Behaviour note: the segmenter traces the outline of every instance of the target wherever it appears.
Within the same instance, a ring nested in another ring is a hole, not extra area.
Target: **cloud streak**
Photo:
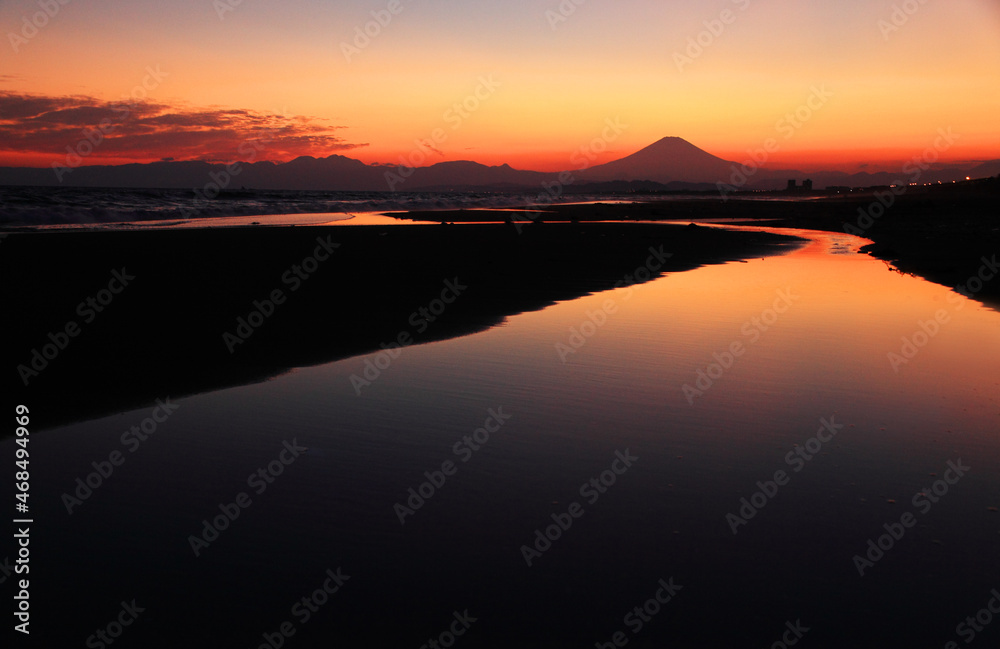
[[[90,133],[101,132],[104,136],[87,161],[88,165],[120,161],[148,162],[169,157],[179,160],[200,160],[214,162],[232,162],[240,159],[240,147],[246,143],[265,142],[260,159],[285,161],[301,155],[320,157],[368,145],[349,142],[338,136],[337,131],[346,127],[329,125],[319,118],[270,114],[252,110],[215,107],[193,107],[150,101],[105,101],[85,95],[53,96],[0,91],[0,150],[21,154],[51,155],[54,162],[62,158]]]

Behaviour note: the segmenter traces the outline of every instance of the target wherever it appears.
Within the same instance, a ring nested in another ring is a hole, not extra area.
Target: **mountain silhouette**
[[[545,183],[558,182],[559,173],[514,169],[508,165],[488,166],[472,161],[446,161],[415,169],[388,164],[369,164],[341,155],[322,157],[302,156],[283,163],[266,161],[225,164],[202,161],[162,161],[144,164],[92,165],[58,171],[48,167],[0,167],[0,185],[123,188],[190,189],[205,192],[212,188],[231,189],[349,191],[415,191],[526,190],[537,194]],[[782,189],[788,179],[813,178],[816,187],[835,186],[868,187],[912,180],[904,172],[849,173],[833,171],[818,171],[807,174],[796,170],[758,169],[741,180],[732,180],[741,163],[721,159],[678,137],[665,137],[637,152],[614,161],[582,169],[569,169],[574,192],[591,185],[596,190],[632,189],[655,190],[714,190],[720,181],[740,189]],[[920,175],[919,182],[949,182],[970,176],[983,178],[1000,172],[1000,159],[964,165],[935,165]]]
[[[666,137],[635,153],[614,161],[592,167],[579,173],[580,178],[590,181],[611,181],[616,180],[637,181],[648,180],[664,184],[672,182],[707,183],[726,181],[737,164],[712,155],[679,137]]]
[[[488,166],[470,161],[450,161],[414,169],[412,175],[393,187],[398,190],[424,189],[447,190],[475,187],[503,186],[510,187],[538,187],[543,182],[554,179],[556,174],[533,171],[517,170],[506,164],[498,166]],[[401,177],[403,172],[398,168],[390,170],[389,174],[396,174]],[[382,178],[382,189],[389,188],[387,178]]]

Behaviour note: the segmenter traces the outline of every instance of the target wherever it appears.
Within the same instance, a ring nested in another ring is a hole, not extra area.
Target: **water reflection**
[[[462,646],[594,646],[623,630],[623,616],[669,578],[684,587],[637,635],[628,630],[629,646],[769,646],[790,621],[802,620],[814,647],[943,645],[995,585],[1000,521],[994,511],[1000,491],[999,314],[937,285],[889,271],[881,262],[853,253],[862,241],[846,235],[807,232],[811,243],[785,255],[673,273],[641,286],[602,292],[511,317],[501,326],[470,336],[405,349],[358,397],[350,378],[364,369],[364,356],[298,370],[271,381],[187,398],[168,424],[71,518],[59,509],[60,493],[117,444],[122,429],[146,414],[140,411],[51,431],[33,442],[44,458],[40,515],[75,543],[57,548],[43,539],[42,579],[69,585],[94,584],[92,600],[107,603],[123,596],[149,598],[188,646],[255,644],[289,617],[289,606],[338,565],[352,577],[319,617],[298,628],[296,643],[330,641],[420,645],[458,610],[479,618]],[[272,459],[289,437],[309,448],[199,559],[193,558],[187,538],[247,485],[247,475]],[[917,523],[862,578],[852,560],[907,511],[917,515]],[[911,500],[960,459],[972,469],[925,514]],[[904,367],[893,368],[888,357],[942,308],[950,317]],[[401,525],[395,508],[448,460],[457,468]],[[454,448],[498,407],[511,416],[467,461]],[[583,511],[528,567],[523,549],[575,503]],[[733,534],[730,518],[781,470],[789,479]],[[639,458],[593,501],[581,489],[626,452]],[[809,445],[826,421],[837,426],[808,461],[789,462],[789,454]],[[49,592],[44,605],[57,611],[78,591]],[[737,342],[744,348],[721,373],[709,369]],[[701,369],[712,381],[691,401],[682,386],[696,383]],[[82,616],[66,623],[83,638],[89,630]],[[771,312],[781,291],[790,296],[783,312]],[[81,604],[81,611],[98,616],[100,606]],[[560,359],[559,343],[574,349]]]

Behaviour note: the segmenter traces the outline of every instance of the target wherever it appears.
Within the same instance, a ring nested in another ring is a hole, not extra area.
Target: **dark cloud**
[[[434,145],[430,139],[423,139],[419,141],[421,146],[430,150],[436,154],[443,157],[444,153],[438,148]]]
[[[71,97],[59,98],[34,95],[25,95],[0,90],[0,123],[18,119],[33,118],[47,113],[61,110],[73,106],[74,101],[85,101],[87,97]]]
[[[29,116],[25,116],[21,121],[21,125],[26,125],[30,128],[34,125],[42,127],[72,127],[77,125],[90,126],[99,124],[106,119],[114,121],[119,113],[106,106],[79,105],[81,106],[57,107],[50,109],[44,109]],[[36,111],[43,106],[22,105],[24,109],[31,109]],[[0,115],[6,115],[0,111]]]
[[[368,145],[348,142],[335,134],[342,126],[330,126],[318,118],[278,115],[248,110],[216,107],[196,108],[147,101],[133,102],[109,102],[86,96],[46,96],[0,91],[0,150],[23,153],[50,154],[56,157],[67,155],[67,147],[74,150],[89,137],[100,142],[92,150],[90,163],[96,163],[102,158],[125,158],[143,161],[166,158],[229,161],[241,159],[252,144],[258,159],[284,160],[302,155],[323,156]]]

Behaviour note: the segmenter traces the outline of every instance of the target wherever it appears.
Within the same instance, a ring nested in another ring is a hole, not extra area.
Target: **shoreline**
[[[717,222],[723,225],[743,225],[814,230],[855,234],[873,241],[860,251],[892,264],[901,272],[912,274],[959,291],[993,308],[1000,308],[1000,281],[986,280],[1000,255],[1000,177],[963,185],[943,185],[913,188],[896,195],[888,188],[869,193],[788,201],[696,198],[661,201],[575,205],[556,204],[545,207],[534,220],[548,225],[560,222],[625,222],[646,221]],[[406,217],[428,221],[468,222],[525,218],[524,213],[507,210],[461,210],[456,212],[410,211]]]
[[[457,225],[256,226],[120,230],[64,230],[13,232],[4,237],[0,266],[5,276],[21,278],[0,288],[19,316],[12,321],[13,358],[18,369],[17,394],[51,404],[41,421],[43,428],[138,407],[165,396],[177,397],[266,380],[289,370],[374,353],[409,328],[408,316],[439,294],[443,281],[456,278],[472,288],[431,327],[414,338],[414,345],[483,331],[510,316],[611,288],[643,264],[657,246],[673,254],[649,279],[710,264],[780,253],[799,239],[783,235],[676,224],[703,222],[856,233],[875,242],[860,251],[892,263],[895,269],[956,289],[990,307],[1000,309],[1000,281],[987,281],[1000,250],[1000,193],[995,182],[980,191],[943,189],[904,194],[862,231],[857,220],[877,202],[875,195],[804,201],[685,200],[548,206],[545,211],[479,210],[395,213],[392,218],[450,223],[468,218],[483,222]],[[224,338],[277,288],[289,302],[237,344]],[[338,247],[292,290],[283,280],[291,267],[310,255],[324,236]],[[80,305],[108,285],[110,272],[133,274],[138,278],[99,313]],[[64,334],[71,323],[83,329],[52,360],[33,355]],[[115,376],[104,385],[92,385],[96,374]]]
[[[0,267],[5,276],[21,278],[0,288],[4,298],[19,314],[11,323],[11,356],[18,371],[13,398],[36,404],[40,429],[150,405],[158,398],[173,398],[262,381],[293,369],[374,353],[409,331],[414,345],[483,331],[516,314],[615,287],[649,264],[655,250],[673,255],[649,270],[649,279],[706,265],[782,252],[802,240],[768,233],[727,231],[703,226],[603,224],[555,224],[530,228],[519,236],[509,225],[243,228],[94,232],[59,231],[10,234],[3,242]],[[412,315],[441,295],[447,281],[469,287],[430,326],[414,329]],[[54,357],[38,359],[35,353],[45,349]]]

